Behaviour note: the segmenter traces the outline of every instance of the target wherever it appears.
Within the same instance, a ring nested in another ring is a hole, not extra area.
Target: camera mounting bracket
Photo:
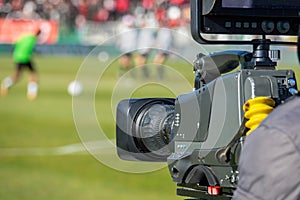
[[[251,41],[253,45],[253,54],[252,61],[250,61],[254,64],[253,68],[256,69],[275,70],[275,68],[277,64],[278,63],[272,60],[279,60],[280,58],[280,50],[270,50],[270,44],[272,43],[271,40],[267,39],[256,39]]]

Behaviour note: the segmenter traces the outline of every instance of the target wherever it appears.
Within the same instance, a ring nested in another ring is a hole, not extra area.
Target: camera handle
[[[227,164],[231,159],[231,155],[230,155],[232,147],[243,137],[241,136],[245,136],[248,130],[245,124],[246,124],[247,120],[248,119],[244,118],[241,125],[239,129],[232,140],[230,141],[228,145],[223,148],[219,149],[216,153],[216,157],[220,163],[225,164]]]
[[[270,50],[270,45],[273,44],[271,40],[266,39],[264,35],[262,39],[255,39],[250,42],[253,46],[253,53],[247,52],[249,51],[230,50],[212,53],[213,54],[206,55],[199,53],[194,63],[195,82],[194,86],[196,90],[212,81],[221,75],[229,72],[235,69],[240,65],[240,69],[268,70],[275,70],[277,64],[276,60],[280,60],[280,50]],[[300,57],[300,51],[299,54]]]
[[[232,139],[228,145],[223,148],[218,150],[216,153],[216,157],[220,163],[225,164],[231,161],[231,150],[234,145],[242,138],[243,140],[243,136],[248,136],[252,131],[256,129],[263,120],[267,117],[269,113],[273,111],[276,103],[275,102],[272,98],[268,97],[256,97],[252,99],[249,99],[243,106],[244,114],[244,118],[240,127],[233,139]]]
[[[251,61],[253,57],[251,53],[247,51],[233,50],[226,50],[228,51],[217,52],[207,55],[200,53],[197,56],[194,62],[195,84],[195,90],[207,84],[212,81],[218,77],[222,74],[227,73],[235,69],[240,65],[242,69],[253,69],[253,64]]]

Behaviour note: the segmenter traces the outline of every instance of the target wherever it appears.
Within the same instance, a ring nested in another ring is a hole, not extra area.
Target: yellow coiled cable
[[[268,115],[274,109],[275,105],[275,101],[272,99],[268,97],[257,97],[252,99],[251,99],[246,102],[243,107],[244,113],[245,113],[244,116],[248,120],[245,125],[250,130],[246,133],[247,137],[252,131],[256,129],[259,125]]]

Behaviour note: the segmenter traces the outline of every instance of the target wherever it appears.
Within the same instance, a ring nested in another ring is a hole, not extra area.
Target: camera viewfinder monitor
[[[197,38],[201,33],[210,34],[229,34],[252,35],[287,35],[294,36],[298,35],[299,30],[300,10],[300,0],[195,0],[191,1],[192,31],[193,36]]]

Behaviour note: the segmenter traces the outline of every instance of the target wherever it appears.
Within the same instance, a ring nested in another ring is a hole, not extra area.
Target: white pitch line
[[[100,141],[94,141],[82,143],[78,143],[61,146],[56,147],[34,148],[36,147],[30,148],[32,147],[26,148],[0,148],[0,156],[45,156],[50,155],[57,156],[61,155],[80,154],[88,154],[87,148],[90,152],[92,150],[93,152],[99,150],[110,150],[112,153],[115,148],[115,140],[102,140]]]

